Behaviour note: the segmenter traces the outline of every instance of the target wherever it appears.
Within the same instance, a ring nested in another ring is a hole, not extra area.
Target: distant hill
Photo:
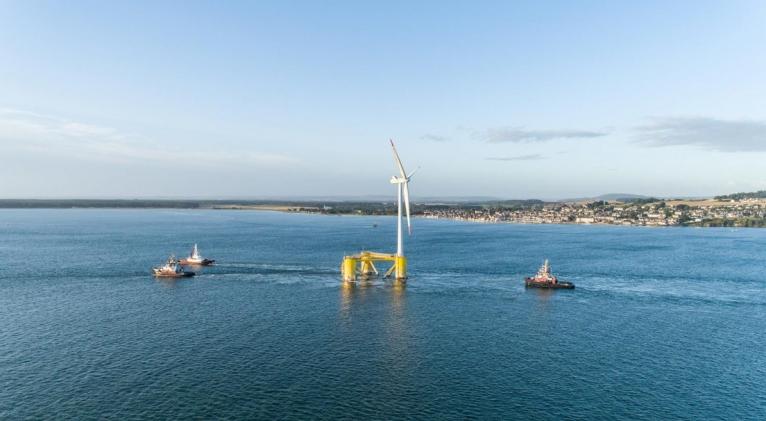
[[[715,196],[714,199],[719,200],[738,200],[747,199],[762,198],[766,198],[766,190],[760,190],[762,191],[750,192],[744,192],[729,194],[730,195]]]
[[[275,196],[247,198],[243,197],[223,198],[220,200],[235,201],[296,203],[311,202],[352,202],[361,203],[396,202],[396,194],[394,190],[391,194],[375,195],[325,195],[309,196],[305,195],[301,196]],[[411,196],[411,202],[426,203],[455,203],[496,201],[505,199],[493,196],[425,196],[421,194]],[[199,199],[202,200],[210,200],[208,199]]]
[[[561,200],[561,202],[573,202],[596,201],[623,201],[621,202],[633,201],[643,199],[648,199],[649,196],[625,193],[610,193],[592,197],[585,197]]]
[[[648,196],[634,194],[622,193],[610,193],[598,196],[594,199],[607,201],[611,200],[616,201],[620,201],[636,199],[646,199],[650,197]]]
[[[431,204],[441,203],[450,204],[479,203],[503,201],[505,199],[489,196],[422,196],[418,197],[411,197],[412,202]],[[388,199],[390,201],[396,198]]]

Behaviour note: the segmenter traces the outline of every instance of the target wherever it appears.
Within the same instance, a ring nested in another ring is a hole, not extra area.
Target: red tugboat
[[[564,289],[573,289],[575,288],[574,284],[567,282],[560,282],[557,277],[552,274],[548,260],[546,259],[534,277],[529,277],[525,278],[525,287],[532,288]]]
[[[180,265],[201,266],[209,266],[214,264],[215,260],[211,259],[203,258],[198,251],[197,244],[195,243],[192,250],[190,255],[186,258],[180,260]]]

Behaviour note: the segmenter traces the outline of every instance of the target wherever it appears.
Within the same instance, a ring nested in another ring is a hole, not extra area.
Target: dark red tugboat
[[[199,253],[196,242],[192,250],[190,255],[186,258],[180,260],[180,265],[199,266],[209,266],[214,264],[215,260],[204,258]]]
[[[560,282],[556,276],[552,275],[548,260],[546,259],[534,277],[529,277],[525,278],[525,286],[529,288],[567,289],[573,289],[575,288],[574,284],[567,282]]]

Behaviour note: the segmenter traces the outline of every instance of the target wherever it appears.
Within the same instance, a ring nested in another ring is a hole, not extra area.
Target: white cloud
[[[555,130],[531,130],[515,127],[500,127],[496,128],[490,128],[483,132],[478,132],[474,135],[491,143],[503,143],[544,142],[558,139],[581,138],[593,138],[606,136],[607,132],[602,132],[582,130],[561,129]]]
[[[207,166],[255,165],[281,165],[297,163],[299,159],[285,155],[261,153],[255,151],[238,151],[234,153],[216,149],[196,150],[180,150],[164,147],[156,142],[138,135],[122,132],[114,128],[73,121],[54,116],[43,115],[26,111],[9,109],[0,109],[0,142],[5,148],[18,149],[62,157],[87,160],[144,163],[177,163],[183,160],[194,160],[194,165]]]
[[[492,157],[486,158],[486,160],[499,161],[521,161],[540,160],[545,158],[540,154],[529,154],[527,155],[523,155],[503,157]]]
[[[425,140],[437,142],[444,142],[449,140],[449,138],[448,137],[435,134],[428,133],[423,135],[419,138],[422,140]]]
[[[652,124],[636,128],[638,135],[638,142],[651,146],[693,145],[709,149],[727,152],[752,151],[766,151],[766,122],[747,120],[723,120],[705,117],[675,118],[655,118]]]

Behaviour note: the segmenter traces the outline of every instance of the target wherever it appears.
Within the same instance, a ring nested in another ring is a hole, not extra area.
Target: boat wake
[[[285,274],[308,275],[332,275],[339,276],[339,270],[336,268],[324,267],[326,268],[294,264],[276,264],[256,263],[234,262],[228,263],[220,263],[215,265],[215,274],[253,274],[274,275]]]

